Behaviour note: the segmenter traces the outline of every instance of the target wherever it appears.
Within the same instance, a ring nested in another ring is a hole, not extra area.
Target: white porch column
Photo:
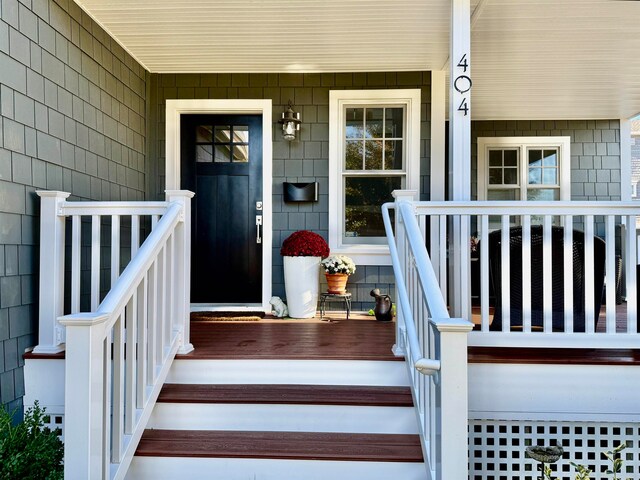
[[[41,198],[40,227],[39,323],[39,334],[38,345],[34,348],[34,353],[46,354],[59,352],[64,350],[64,328],[58,325],[58,318],[64,314],[64,299],[65,217],[60,214],[61,206],[71,193],[56,191],[36,191],[37,195]]]
[[[431,129],[430,174],[430,201],[446,201],[445,190],[447,175],[445,157],[446,98],[446,74],[444,70],[431,72]],[[438,217],[431,217],[430,224],[429,254],[441,288],[443,297],[447,302],[446,269],[442,269],[440,263],[440,255],[436,253],[440,248],[446,248],[445,242],[441,242],[441,238],[444,238],[444,232],[440,232],[440,223]]]
[[[190,278],[191,256],[191,199],[195,196],[194,192],[183,190],[166,190],[166,200],[170,203],[179,203],[182,207],[182,220],[176,227],[174,240],[175,262],[175,273],[174,284],[176,285],[175,296],[177,300],[173,305],[173,325],[182,332],[178,354],[187,354],[195,349],[190,342]]]
[[[396,322],[396,342],[392,348],[393,353],[397,356],[403,356],[405,353],[404,349],[406,332],[405,324],[400,302],[396,301],[396,311],[397,315]],[[406,257],[406,243],[404,226],[400,219],[396,206],[395,213],[395,234],[397,245],[398,255],[401,264],[400,267],[404,276],[406,273],[406,267],[405,263]],[[418,190],[393,190],[392,195],[395,199],[396,205],[403,201],[411,202],[417,199]]]
[[[449,149],[450,169],[449,173],[450,199],[456,201],[470,201],[471,169],[471,76],[470,41],[471,27],[470,0],[451,0],[452,7],[450,33],[450,93],[449,114],[450,122]],[[470,282],[469,275],[470,250],[469,245],[469,219],[462,221],[458,218],[453,218],[451,245],[449,250],[452,280],[450,302],[452,309],[452,316],[466,318],[470,318],[471,308],[469,301]]]

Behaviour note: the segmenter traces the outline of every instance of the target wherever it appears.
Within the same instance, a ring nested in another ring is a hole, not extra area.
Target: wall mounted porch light
[[[284,139],[290,141],[295,140],[296,136],[296,132],[300,131],[300,126],[301,122],[300,113],[293,110],[292,102],[289,99],[288,106],[282,114],[282,119],[278,122],[282,124],[283,135]]]

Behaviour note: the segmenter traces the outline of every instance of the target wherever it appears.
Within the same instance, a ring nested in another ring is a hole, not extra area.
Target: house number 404
[[[458,68],[462,69],[463,73],[455,78],[454,83],[454,89],[458,92],[463,95],[471,89],[472,85],[472,81],[470,77],[466,73],[469,67],[467,56],[465,53],[461,58],[457,65]],[[469,107],[467,97],[463,96],[462,100],[457,110],[463,112],[466,117],[469,111]]]

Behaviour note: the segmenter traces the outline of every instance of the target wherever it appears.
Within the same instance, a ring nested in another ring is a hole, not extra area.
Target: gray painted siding
[[[621,199],[621,189],[620,125],[619,120],[591,120],[557,121],[478,121],[472,123],[472,179],[477,178],[477,137],[526,136],[569,136],[571,140],[571,200],[613,201]],[[475,182],[472,186],[472,197],[478,196]]]
[[[430,72],[383,73],[273,74],[164,74],[151,76],[151,108],[154,112],[150,122],[154,131],[149,132],[149,145],[157,154],[150,154],[150,158],[158,158],[149,164],[149,175],[158,180],[153,188],[153,198],[162,198],[164,187],[164,116],[166,99],[236,98],[271,99],[273,103],[273,212],[274,216],[273,271],[273,294],[285,297],[282,261],[279,251],[282,241],[292,232],[301,229],[313,230],[326,238],[328,233],[328,117],[330,89],[421,88],[421,147],[422,197],[428,196],[430,137]],[[348,281],[354,297],[353,309],[371,309],[373,303],[368,291],[377,287],[394,295],[391,267],[358,266],[358,270]],[[320,199],[318,203],[287,204],[283,203],[282,186],[284,181],[299,182],[318,181],[320,186]],[[292,142],[284,141],[277,121],[290,98],[302,116],[302,125],[299,140]]]
[[[101,200],[141,200],[145,198],[145,110],[146,86],[144,69],[136,62],[71,0],[3,0],[0,4],[0,401],[11,408],[20,407],[24,389],[22,352],[37,343],[37,319],[38,229],[39,202],[35,193],[37,189],[64,190],[72,193],[74,198]]]

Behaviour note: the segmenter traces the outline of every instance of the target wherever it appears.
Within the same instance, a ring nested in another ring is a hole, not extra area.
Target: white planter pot
[[[284,275],[287,305],[289,312],[289,316],[293,318],[311,318],[315,316],[317,307],[319,288],[319,283],[320,265],[321,257],[298,257],[284,256]]]

